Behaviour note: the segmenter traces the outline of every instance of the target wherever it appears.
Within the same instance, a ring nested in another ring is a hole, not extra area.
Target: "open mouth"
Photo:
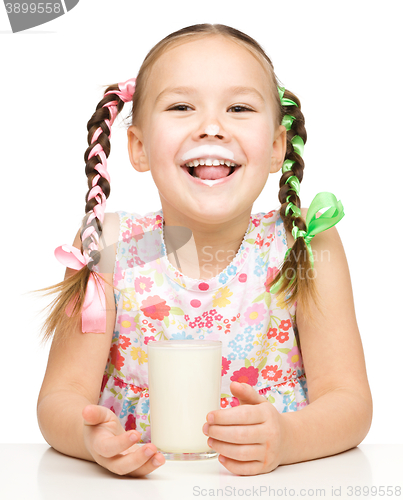
[[[233,167],[227,169],[227,175],[223,176],[216,179],[206,179],[200,178],[196,176],[193,168],[186,166],[181,167],[185,174],[191,181],[191,182],[200,186],[208,186],[210,189],[214,186],[221,185],[225,183],[231,182],[232,179],[237,175],[237,171],[243,166],[241,165]],[[214,168],[213,166],[208,168]]]
[[[229,166],[209,166],[200,168],[194,167],[190,167],[186,165],[181,165],[181,168],[194,178],[202,180],[221,180],[230,177],[235,171],[239,169],[241,165]],[[199,172],[199,176],[195,174]]]
[[[188,172],[194,177],[202,179],[201,177],[197,177],[195,174],[195,168],[193,167],[186,167],[184,168],[188,168]],[[219,177],[222,178],[229,177],[233,172],[234,174],[235,168],[239,168],[237,167],[229,167],[230,169],[229,174],[223,177]]]

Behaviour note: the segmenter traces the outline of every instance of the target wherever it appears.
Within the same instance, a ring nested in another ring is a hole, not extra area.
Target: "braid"
[[[77,318],[82,317],[81,328],[83,332],[101,333],[106,331],[106,298],[104,285],[106,281],[93,267],[97,265],[101,256],[98,246],[104,220],[106,200],[110,193],[110,177],[107,171],[107,161],[111,148],[110,143],[111,127],[116,117],[122,110],[125,102],[132,101],[135,89],[135,77],[123,83],[107,87],[103,98],[98,104],[95,112],[87,124],[88,135],[87,139],[89,145],[84,155],[84,159],[86,164],[85,171],[88,178],[88,191],[85,198],[86,203],[85,210],[86,214],[83,219],[80,233],[81,241],[81,253],[77,248],[70,245],[63,245],[55,249],[55,255],[58,260],[67,267],[76,271],[62,282],[50,287],[40,290],[50,290],[50,293],[61,292],[52,303],[52,311],[44,325],[44,340],[49,339],[54,331],[56,342],[62,342],[67,338],[71,329],[76,327]]]
[[[295,179],[290,179],[293,176],[297,177],[299,184],[302,180],[305,163],[302,157],[303,146],[294,151],[294,146],[291,140],[296,136],[300,136],[305,145],[307,138],[307,133],[305,127],[305,120],[300,108],[300,103],[297,97],[290,92],[286,91],[284,95],[296,102],[298,107],[294,106],[284,111],[283,120],[285,123],[284,116],[292,117],[295,119],[288,119],[291,128],[287,131],[287,147],[285,159],[282,170],[283,174],[280,179],[279,185],[280,189],[278,197],[281,204],[280,213],[286,228],[291,232],[293,227],[293,223],[303,230],[307,229],[304,221],[300,216],[300,210],[296,210],[295,207],[300,209],[301,205],[299,194],[299,186],[297,182],[292,182]],[[301,154],[296,151],[300,150]],[[289,205],[290,201],[292,205]]]
[[[304,162],[302,156],[307,137],[305,126],[305,119],[302,113],[299,98],[289,91],[278,87],[281,111],[281,124],[287,128],[287,146],[285,158],[282,169],[282,175],[279,182],[280,215],[284,223],[285,228],[295,236],[295,228],[304,231],[308,229],[301,215],[301,204],[299,196],[300,184],[303,178]],[[283,263],[279,272],[270,284],[270,292],[284,295],[287,290],[291,292],[287,300],[287,305],[292,305],[297,298],[310,315],[309,297],[313,298],[314,302],[319,303],[314,281],[309,275],[311,267],[307,254],[307,247],[303,237],[297,237],[292,248],[287,250]]]
[[[110,194],[110,176],[106,169],[106,160],[110,153],[111,148],[109,140],[111,136],[111,127],[117,115],[123,109],[124,101],[112,91],[119,91],[119,85],[112,85],[107,88],[104,98],[98,104],[95,112],[87,124],[88,135],[87,140],[89,145],[83,157],[86,163],[85,172],[88,178],[88,191],[85,198],[86,203],[85,210],[86,214],[82,222],[81,237],[83,249],[90,259],[87,265],[90,270],[100,261],[100,254],[97,248],[102,230],[102,225],[104,218],[106,200]]]

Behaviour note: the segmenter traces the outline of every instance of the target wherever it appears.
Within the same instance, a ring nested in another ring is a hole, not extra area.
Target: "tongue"
[[[201,179],[210,180],[214,180],[222,178],[228,176],[232,168],[224,165],[214,166],[204,166],[200,165],[194,168],[194,174]]]

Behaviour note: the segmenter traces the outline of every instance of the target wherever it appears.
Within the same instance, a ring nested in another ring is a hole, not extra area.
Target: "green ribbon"
[[[303,156],[304,150],[304,143],[301,137],[297,135],[296,135],[291,139],[291,143],[293,144],[294,151],[300,155],[301,156]]]
[[[292,128],[293,122],[296,118],[294,116],[285,114],[283,117],[281,125],[285,126],[286,130],[288,131]]]
[[[291,202],[290,201],[286,208],[285,213],[286,218],[288,215],[289,210],[291,210],[292,211],[294,215],[292,215],[296,218],[301,216],[301,212],[300,209]],[[287,200],[288,202],[288,199]]]
[[[295,102],[290,99],[286,98],[283,97],[285,92],[285,88],[283,87],[277,87],[278,93],[279,93],[280,101],[282,106],[288,106],[293,105],[298,106]]]
[[[300,182],[298,178],[294,175],[292,176],[291,176],[285,181],[286,185],[287,183],[290,184],[292,191],[293,189],[296,193],[298,197],[299,196],[300,188]]]
[[[283,164],[282,167],[282,173],[284,173],[292,170],[292,166],[293,166],[295,162],[294,160],[286,159]]]
[[[306,218],[307,231],[300,230],[296,225],[292,230],[292,234],[294,238],[303,237],[307,246],[312,270],[314,267],[314,261],[313,254],[310,242],[315,235],[332,227],[338,223],[344,216],[344,208],[342,202],[335,197],[335,195],[329,192],[321,192],[316,195],[309,207]],[[270,288],[270,293],[276,293],[280,287],[284,276],[283,276],[276,285]],[[330,207],[317,218],[316,217],[317,212],[322,210],[327,207]],[[285,261],[291,250],[289,247],[285,255]],[[295,277],[294,277],[290,284],[294,283]]]

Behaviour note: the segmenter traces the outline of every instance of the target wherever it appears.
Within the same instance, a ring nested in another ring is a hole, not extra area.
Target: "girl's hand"
[[[280,464],[282,447],[284,440],[284,425],[276,408],[264,397],[260,395],[248,384],[244,383],[232,382],[230,387],[233,395],[238,398],[240,405],[233,408],[211,412],[207,415],[207,423],[203,427],[203,432],[210,437],[208,441],[209,446],[220,454],[218,459],[230,472],[240,475],[253,475],[270,472]]]
[[[164,463],[165,459],[162,454],[158,452],[156,446],[150,443],[146,445],[140,446],[134,443],[140,439],[141,435],[138,431],[125,431],[114,413],[106,407],[95,405],[88,405],[83,410],[82,415],[84,419],[84,442],[87,449],[96,462],[103,467],[119,475],[128,475],[133,477],[144,476],[150,473]]]

